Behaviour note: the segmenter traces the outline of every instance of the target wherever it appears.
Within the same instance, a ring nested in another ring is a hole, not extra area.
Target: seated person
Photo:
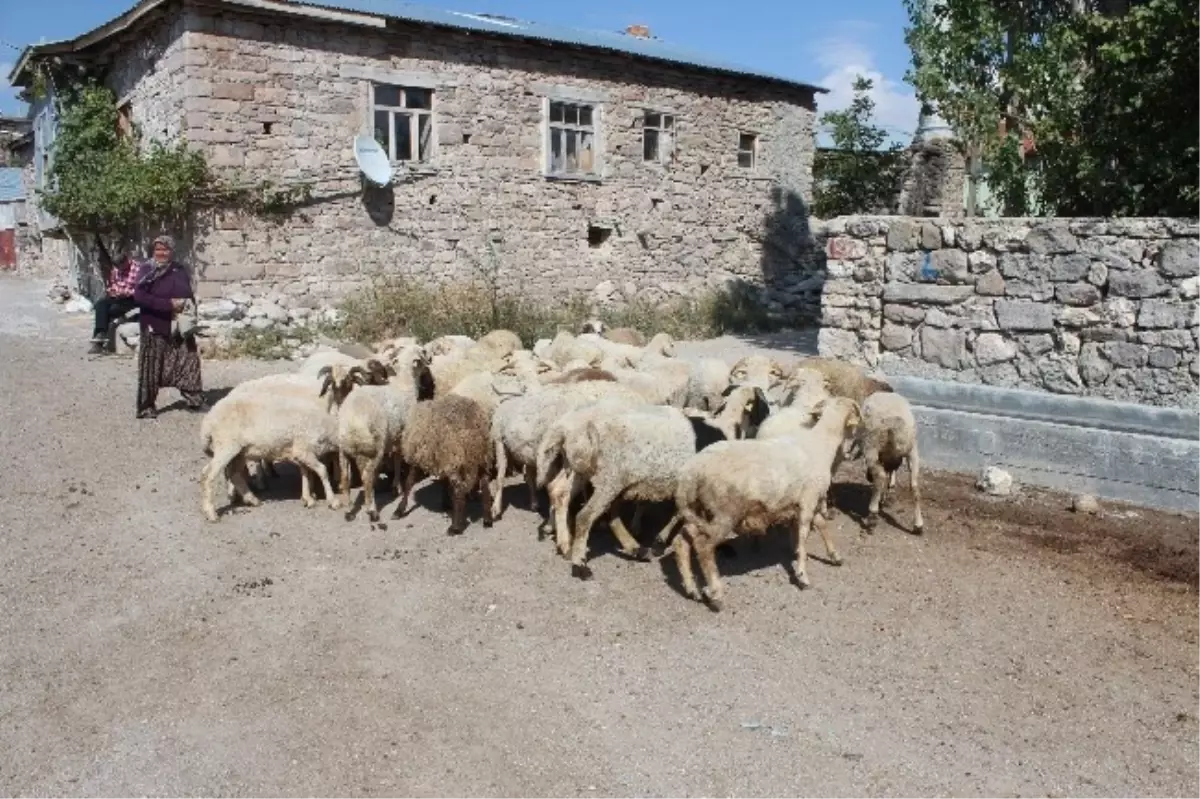
[[[95,321],[91,347],[88,354],[101,354],[107,351],[109,339],[109,324],[136,307],[133,296],[142,264],[132,257],[131,248],[125,247],[109,270],[106,279],[106,295],[94,304]]]

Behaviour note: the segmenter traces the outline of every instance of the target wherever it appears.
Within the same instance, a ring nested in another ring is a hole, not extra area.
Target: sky
[[[899,143],[908,144],[916,124],[917,106],[911,87],[902,81],[910,56],[902,38],[906,17],[900,0],[759,0],[743,4],[726,0],[607,0],[594,6],[557,0],[424,0],[424,4],[460,11],[492,13],[572,27],[619,30],[636,23],[647,25],[656,37],[688,49],[701,51],[754,69],[793,78],[829,89],[830,94],[817,96],[819,113],[847,106],[856,73],[873,79],[877,121]],[[19,114],[25,111],[6,79],[23,45],[74,37],[126,11],[136,0],[0,0],[0,114]]]

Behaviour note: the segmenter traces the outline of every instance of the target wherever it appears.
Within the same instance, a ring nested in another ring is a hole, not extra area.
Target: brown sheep
[[[422,474],[443,479],[451,497],[451,521],[447,534],[460,535],[466,528],[466,501],[469,493],[478,487],[482,495],[484,528],[491,527],[493,522],[489,479],[494,470],[494,455],[490,437],[491,418],[478,403],[465,397],[453,394],[414,404],[401,436],[400,459],[406,471],[401,497],[392,518],[400,518],[406,511],[413,486]]]
[[[885,381],[868,376],[864,370],[853,364],[827,357],[808,357],[795,364],[793,370],[804,368],[819,372],[826,377],[829,394],[838,397],[853,399],[860,407],[868,396],[877,392],[893,392],[892,386]]]
[[[588,381],[617,381],[617,377],[607,370],[593,367],[570,370],[556,378],[545,381],[545,385],[573,383]]]

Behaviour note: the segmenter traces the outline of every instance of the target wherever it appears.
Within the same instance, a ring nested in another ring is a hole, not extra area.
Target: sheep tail
[[[542,489],[562,469],[562,451],[566,433],[560,429],[552,429],[543,439],[538,450],[536,460],[536,485]]]

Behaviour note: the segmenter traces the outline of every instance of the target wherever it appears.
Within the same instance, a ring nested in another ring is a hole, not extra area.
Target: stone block
[[[1161,369],[1172,369],[1176,367],[1180,364],[1181,360],[1179,353],[1173,349],[1162,347],[1158,347],[1151,350],[1148,358],[1148,362],[1151,367]]]
[[[1147,300],[1142,303],[1137,318],[1137,327],[1145,329],[1155,329],[1174,328],[1183,324],[1183,309],[1177,304],[1168,301],[1154,300]]]
[[[959,369],[968,364],[966,348],[966,335],[964,331],[953,329],[943,329],[926,326],[921,328],[920,340],[921,346],[921,355],[924,360],[949,369]]]
[[[995,304],[995,311],[999,328],[1003,330],[1042,331],[1051,331],[1054,326],[1053,311],[1051,306],[1036,302],[1019,300],[997,300]]]
[[[818,354],[825,357],[844,359],[850,359],[861,358],[862,350],[858,335],[852,331],[841,330],[833,328],[822,328],[818,334]]]
[[[898,304],[889,304],[884,306],[883,311],[884,318],[888,320],[904,324],[914,324],[922,322],[926,314],[926,309],[914,306]]]
[[[1005,292],[1005,281],[998,270],[992,269],[978,276],[975,282],[975,293],[985,296],[1004,296]]]
[[[1071,234],[1067,224],[1054,222],[1038,225],[1032,229],[1025,239],[1025,246],[1031,253],[1046,254],[1073,253],[1078,249],[1078,242],[1075,236]]]
[[[1148,352],[1146,346],[1122,341],[1113,341],[1102,344],[1100,348],[1105,357],[1115,366],[1123,368],[1136,368],[1145,366],[1148,361]]]
[[[221,281],[256,280],[264,277],[264,269],[262,263],[252,258],[246,258],[239,252],[236,257],[226,258],[214,258],[207,266],[204,272],[205,281]]]
[[[1133,271],[1111,272],[1109,276],[1109,290],[1111,295],[1119,297],[1142,298],[1158,296],[1168,291],[1169,285],[1158,273],[1148,270],[1137,270]]]
[[[1164,275],[1170,278],[1184,278],[1196,276],[1200,270],[1200,247],[1195,239],[1178,239],[1167,242],[1158,253],[1157,261],[1159,271]]]
[[[965,284],[971,282],[967,256],[963,251],[955,249],[940,249],[930,253],[930,263],[937,276],[937,281],[952,284]]]
[[[867,243],[861,239],[839,236],[828,238],[827,247],[827,253],[830,259],[837,260],[855,260],[863,258],[868,254]]]
[[[880,346],[885,350],[893,351],[908,348],[912,343],[913,332],[909,327],[885,322],[881,331]]]
[[[1101,300],[1100,290],[1095,286],[1088,283],[1059,284],[1055,290],[1055,296],[1058,301],[1066,305],[1083,307],[1094,305]]]
[[[1181,282],[1179,287],[1180,295],[1185,299],[1195,299],[1200,296],[1200,277],[1191,277]]]
[[[968,255],[968,263],[970,270],[975,273],[984,273],[996,267],[998,260],[996,255],[986,250],[971,251]]]
[[[217,99],[221,99],[242,101],[255,99],[255,86],[250,84],[230,83],[220,83],[212,86],[211,97]]]
[[[1093,285],[1100,287],[1106,283],[1108,278],[1108,267],[1103,263],[1093,261],[1089,268],[1087,276],[1087,281]]]
[[[894,251],[912,251],[918,249],[920,233],[920,228],[917,222],[905,219],[897,219],[890,222],[886,243],[889,250]]]
[[[937,225],[927,222],[922,224],[920,233],[921,239],[921,248],[927,250],[936,250],[942,247],[943,238],[941,230]]]
[[[1048,352],[1054,349],[1054,342],[1052,336],[1045,334],[1036,334],[1034,335],[1017,336],[1017,340],[1021,350],[1025,354],[1035,358]]]
[[[883,293],[884,302],[915,304],[951,305],[963,301],[974,293],[974,286],[950,286],[926,284],[889,283],[884,286]]]
[[[977,363],[982,366],[987,366],[1012,360],[1017,354],[1017,346],[1012,341],[997,333],[981,333],[975,341],[974,350]]]
[[[1111,374],[1112,368],[1108,361],[1101,355],[1099,343],[1087,343],[1082,345],[1078,361],[1078,365],[1081,377],[1087,386],[1097,386],[1103,384]]]
[[[1091,260],[1087,255],[1079,253],[1071,253],[1071,254],[1055,256],[1052,261],[1047,275],[1051,281],[1064,282],[1081,280],[1087,275],[1092,264]]]

